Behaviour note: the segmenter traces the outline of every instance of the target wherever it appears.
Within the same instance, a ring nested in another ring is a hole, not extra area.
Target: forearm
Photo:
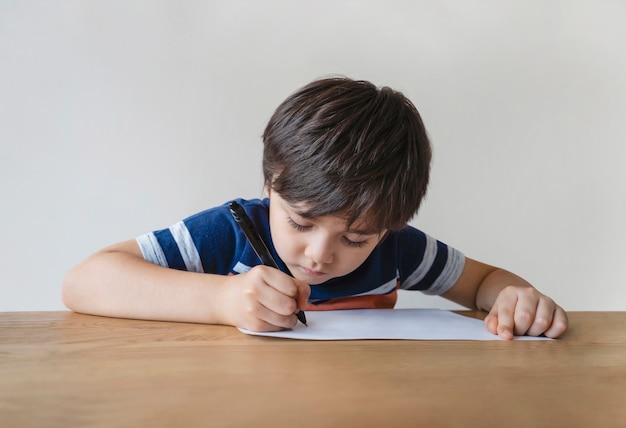
[[[68,308],[77,312],[116,317],[157,320],[217,324],[226,322],[220,310],[224,284],[227,277],[223,276],[186,272],[165,268],[149,263],[135,255],[116,251],[102,251],[86,260],[68,273],[63,284],[63,300]]]
[[[529,283],[520,277],[508,271],[467,258],[465,263],[465,267],[461,276],[453,287],[442,296],[468,308],[489,311],[493,306],[499,293],[506,287],[511,285],[515,286],[532,287]]]

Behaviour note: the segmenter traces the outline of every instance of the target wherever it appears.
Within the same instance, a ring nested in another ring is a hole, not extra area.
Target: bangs
[[[363,221],[367,229],[377,233],[383,230],[400,230],[416,214],[428,186],[431,156],[430,144],[420,116],[413,104],[400,93],[386,87],[378,88],[370,83],[342,78],[332,78],[313,82],[286,99],[278,108],[270,120],[263,135],[264,148],[263,169],[265,183],[291,205],[303,204],[305,209],[302,215],[309,218],[331,215],[345,218],[349,226]]]
[[[349,183],[337,186],[332,180],[314,174],[310,173],[304,176],[300,174],[282,174],[273,181],[271,188],[277,193],[303,217],[312,218],[331,215],[345,219],[349,228],[359,223],[358,229],[373,234],[378,234],[384,230],[399,230],[403,228],[413,215],[413,210],[407,215],[406,206],[403,211],[396,201],[404,199],[403,191],[385,186],[385,180],[379,181],[372,186],[368,186],[361,182],[361,186],[355,186]],[[303,177],[297,180],[291,180],[286,177]]]

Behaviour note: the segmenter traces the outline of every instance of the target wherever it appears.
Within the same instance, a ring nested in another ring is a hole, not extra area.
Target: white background
[[[363,1],[222,1],[0,0],[0,191],[1,199],[0,310],[61,310],[60,287],[65,271],[99,248],[171,224],[188,215],[236,197],[256,197],[262,195],[261,133],[274,108],[294,90],[318,77],[341,74],[392,87],[405,93],[421,111],[434,147],[432,182],[425,205],[413,224],[475,258],[521,274],[568,310],[626,310],[625,226],[626,212],[626,1],[401,1],[397,0]],[[398,306],[453,307],[441,299],[404,292]]]

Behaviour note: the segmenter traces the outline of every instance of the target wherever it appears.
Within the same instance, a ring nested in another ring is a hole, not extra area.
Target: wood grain
[[[0,427],[100,427],[287,426],[310,427],[328,426],[367,427],[395,426],[602,427],[626,427],[626,312],[570,312],[571,328],[565,337],[556,341],[482,342],[458,341],[404,341],[386,340],[310,342],[245,335],[231,327],[105,318],[66,312],[0,313]],[[466,312],[466,316],[483,317],[482,313]]]

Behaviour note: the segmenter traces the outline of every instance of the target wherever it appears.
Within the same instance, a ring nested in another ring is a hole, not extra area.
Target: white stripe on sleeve
[[[465,263],[465,258],[464,254],[454,248],[448,247],[448,257],[443,270],[438,278],[434,282],[431,287],[424,291],[425,294],[434,295],[440,295],[446,292],[453,287],[461,275],[463,271]]]
[[[394,277],[393,279],[382,285],[376,288],[360,294],[356,294],[353,296],[374,295],[382,295],[387,294],[391,292],[396,289],[397,285],[397,278]]]
[[[233,271],[239,273],[245,273],[251,270],[253,268],[244,264],[240,261],[233,267]]]
[[[199,254],[187,227],[185,226],[184,222],[180,221],[169,228],[170,231],[178,247],[187,270],[191,272],[204,272],[203,269]]]
[[[154,264],[159,265],[165,267],[169,267],[167,260],[163,251],[154,234],[151,232],[140,236],[135,239],[138,244],[140,249],[145,260]]]
[[[401,284],[400,288],[405,290],[409,286],[414,285],[420,282],[428,272],[431,268],[437,254],[437,244],[436,239],[426,234],[426,247],[424,252],[424,256],[420,264],[414,272],[410,274],[408,278]]]

